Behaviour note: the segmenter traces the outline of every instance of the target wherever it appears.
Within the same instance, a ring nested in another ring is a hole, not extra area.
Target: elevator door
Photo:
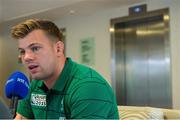
[[[123,105],[130,105],[151,106],[158,107],[171,108],[172,106],[171,86],[170,71],[169,44],[167,35],[168,33],[168,29],[164,20],[165,17],[164,14],[158,14],[153,16],[140,17],[132,20],[130,19],[119,22],[114,23],[114,29],[115,29],[113,37],[113,48],[114,54],[113,58],[114,64],[113,68],[114,73],[113,80],[115,87],[118,104]]]

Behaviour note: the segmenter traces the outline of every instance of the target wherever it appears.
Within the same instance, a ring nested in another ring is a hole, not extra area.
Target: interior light
[[[110,28],[109,30],[110,32],[114,32],[116,30],[114,28]]]
[[[134,10],[134,12],[138,13],[141,12],[141,8],[139,7],[135,7]]]
[[[164,15],[163,18],[165,20],[169,20],[169,15]]]

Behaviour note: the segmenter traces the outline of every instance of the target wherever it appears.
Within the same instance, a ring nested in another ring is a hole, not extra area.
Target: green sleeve
[[[71,119],[117,119],[119,118],[118,113],[116,101],[114,95],[110,86],[105,83],[87,82],[83,83],[82,83],[70,90],[71,92],[70,108],[71,114]]]
[[[18,113],[27,118],[32,119],[34,118],[30,103],[30,92],[26,97],[25,99],[19,101],[17,109],[17,113]]]

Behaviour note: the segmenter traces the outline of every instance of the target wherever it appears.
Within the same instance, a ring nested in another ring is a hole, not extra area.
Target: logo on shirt
[[[46,95],[38,94],[31,94],[31,105],[45,107],[46,105]]]

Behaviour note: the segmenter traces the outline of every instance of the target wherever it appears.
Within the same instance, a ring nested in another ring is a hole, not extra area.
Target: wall
[[[71,56],[74,60],[80,62],[79,45],[82,38],[90,37],[94,37],[96,41],[95,44],[95,65],[91,66],[92,67],[98,71],[107,79],[110,84],[111,82],[111,45],[109,29],[110,25],[110,19],[123,16],[127,16],[128,14],[128,8],[126,7],[122,7],[120,8],[116,8],[109,10],[105,11],[101,11],[96,13],[85,16],[72,16],[61,19],[57,19],[55,22],[60,26],[58,27],[65,27],[67,32],[66,47],[67,52],[67,56]],[[175,108],[180,109],[180,98],[178,94],[179,89],[180,91],[180,85],[179,87],[180,81],[179,82],[180,75],[179,73],[180,69],[180,51],[180,47],[177,46],[180,45],[180,21],[180,16],[177,11],[180,11],[179,4],[180,6],[180,1],[178,0],[148,0],[145,2],[148,6],[148,11],[164,8],[170,8],[170,29],[171,59],[172,81],[172,85],[173,104],[173,108]]]
[[[18,54],[17,47],[17,42],[10,37],[10,26],[5,24],[1,25],[0,26],[1,26],[0,33],[0,96],[2,96],[6,101],[7,103],[8,101],[5,96],[4,91],[5,84],[7,80],[11,73],[17,70],[24,71],[25,71],[21,64],[20,64],[16,61],[18,60],[17,58]]]

